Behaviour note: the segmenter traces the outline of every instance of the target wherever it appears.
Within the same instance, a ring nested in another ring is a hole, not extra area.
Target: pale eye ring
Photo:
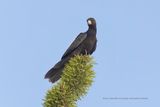
[[[92,23],[92,21],[90,20],[88,20],[88,24],[91,25]]]

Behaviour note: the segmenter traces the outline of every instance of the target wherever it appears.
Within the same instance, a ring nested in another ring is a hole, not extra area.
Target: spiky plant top
[[[87,94],[87,92],[93,81],[94,76],[95,78],[95,73],[92,68],[94,64],[93,59],[91,56],[87,55],[78,55],[74,57],[70,59],[70,60],[65,66],[63,73],[59,82],[53,87],[49,90],[48,91],[45,97],[44,102],[44,107],[76,107],[76,101],[80,99],[83,96]]]

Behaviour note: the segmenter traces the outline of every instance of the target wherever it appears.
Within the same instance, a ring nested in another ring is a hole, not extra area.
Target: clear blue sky
[[[98,35],[97,33],[98,43],[97,50],[93,55],[97,63],[95,66],[96,76],[95,81],[88,94],[82,100],[78,102],[78,107],[156,107],[160,106],[160,58],[160,0],[56,0],[1,0],[0,3],[0,107],[42,107],[42,100],[45,96],[45,92],[53,85],[46,80],[44,80],[44,75],[60,58],[69,45],[79,33],[87,30],[86,18],[93,17],[97,20]],[[149,100],[112,100],[102,99],[104,98],[115,97],[147,97]]]

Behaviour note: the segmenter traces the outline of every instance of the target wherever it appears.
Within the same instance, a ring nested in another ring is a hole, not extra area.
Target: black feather
[[[94,18],[91,18],[87,19],[87,23],[89,21],[92,23],[88,23],[89,28],[88,29],[85,33],[80,33],[76,38],[71,44],[64,54],[63,55],[60,61],[52,68],[46,73],[45,78],[48,78],[50,82],[54,83],[55,82],[61,78],[61,74],[63,73],[63,68],[64,70],[65,65],[70,59],[71,58],[75,56],[76,55],[92,54],[95,51],[97,42],[96,35],[97,30],[96,26],[96,22]]]

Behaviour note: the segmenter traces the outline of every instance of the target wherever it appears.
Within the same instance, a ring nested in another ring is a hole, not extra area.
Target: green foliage
[[[95,74],[93,70],[92,69],[94,64],[93,59],[91,56],[87,55],[78,55],[74,57],[70,59],[70,60],[66,65],[64,69],[63,73],[59,82],[47,92],[44,102],[44,107],[76,107],[76,101],[80,99],[83,96],[87,94],[87,92],[93,81],[93,79],[95,76]]]

